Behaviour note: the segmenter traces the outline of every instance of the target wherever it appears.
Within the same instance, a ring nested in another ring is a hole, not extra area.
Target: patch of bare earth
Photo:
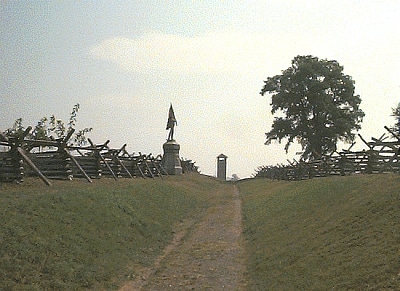
[[[176,230],[174,241],[164,250],[163,255],[158,258],[152,267],[144,270],[134,281],[129,282],[119,291],[139,290],[246,290],[243,275],[245,271],[241,241],[242,226],[241,219],[241,202],[237,186],[223,185],[213,193],[211,206],[199,222],[189,221],[181,225],[181,229]]]

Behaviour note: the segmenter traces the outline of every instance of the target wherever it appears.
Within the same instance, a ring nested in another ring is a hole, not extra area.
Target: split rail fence
[[[163,167],[162,155],[153,156],[152,154],[129,154],[126,150],[126,144],[118,149],[113,149],[108,146],[109,141],[99,145],[94,144],[89,138],[90,146],[72,146],[68,145],[68,141],[71,137],[74,131],[70,131],[65,138],[51,141],[47,140],[30,140],[26,138],[31,129],[29,126],[21,138],[9,138],[0,133],[0,146],[8,150],[0,152],[0,181],[5,182],[23,182],[24,177],[34,176],[38,176],[50,187],[52,179],[71,180],[74,178],[82,178],[91,183],[93,179],[99,179],[102,177],[111,177],[116,180],[120,178],[151,178],[167,176],[168,174]],[[198,167],[190,160],[182,160],[183,173],[198,171]]]
[[[319,158],[308,162],[302,161],[288,161],[288,165],[264,166],[259,167],[256,171],[255,178],[265,178],[283,180],[300,180],[309,179],[317,177],[325,177],[335,175],[366,174],[387,173],[400,173],[400,137],[387,127],[384,128],[389,132],[391,136],[384,134],[379,138],[374,138],[368,143],[360,134],[359,137],[367,148],[360,151],[350,151],[354,144],[351,145],[349,149],[338,152],[336,151],[329,155],[323,155]]]

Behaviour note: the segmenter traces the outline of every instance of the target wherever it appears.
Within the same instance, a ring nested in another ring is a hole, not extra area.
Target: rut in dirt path
[[[241,243],[242,226],[241,217],[241,202],[237,186],[225,185],[212,194],[213,204],[202,219],[191,227],[185,238],[172,244],[174,246],[171,251],[171,245],[167,251],[146,278],[142,278],[141,284],[135,284],[135,288],[126,286],[123,290],[244,290],[244,280],[243,275],[244,271],[243,254]]]

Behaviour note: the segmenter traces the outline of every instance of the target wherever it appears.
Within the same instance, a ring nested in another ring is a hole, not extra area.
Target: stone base
[[[163,166],[169,175],[181,175],[182,173],[182,168],[180,159],[179,155],[180,145],[174,140],[170,141],[167,141],[167,142],[163,144],[164,155],[163,156]]]

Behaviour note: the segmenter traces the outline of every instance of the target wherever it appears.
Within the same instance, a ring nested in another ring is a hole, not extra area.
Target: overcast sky
[[[364,138],[378,137],[385,132],[383,126],[395,124],[390,112],[400,101],[400,0],[364,1],[288,1],[185,1],[0,1],[0,66],[0,131],[10,128],[17,118],[22,117],[25,125],[34,125],[41,117],[53,115],[67,121],[73,105],[80,102],[77,128],[94,127],[89,137],[98,144],[111,140],[111,146],[117,148],[127,143],[127,151],[160,154],[168,133],[165,129],[170,102],[173,104],[178,124],[175,130],[175,138],[181,145],[181,156],[195,161],[203,174],[216,175],[216,157],[222,153],[228,156],[228,177],[235,173],[241,178],[250,176],[258,166],[282,163],[294,157],[295,148],[287,156],[282,145],[265,146],[265,132],[269,131],[273,118],[270,112],[270,99],[259,94],[267,77],[276,75],[289,66],[296,55],[313,55],[322,59],[337,60],[344,68],[344,73],[354,77],[356,91],[362,98],[361,108],[366,114],[361,132]],[[362,148],[362,142],[357,140],[357,145]]]

